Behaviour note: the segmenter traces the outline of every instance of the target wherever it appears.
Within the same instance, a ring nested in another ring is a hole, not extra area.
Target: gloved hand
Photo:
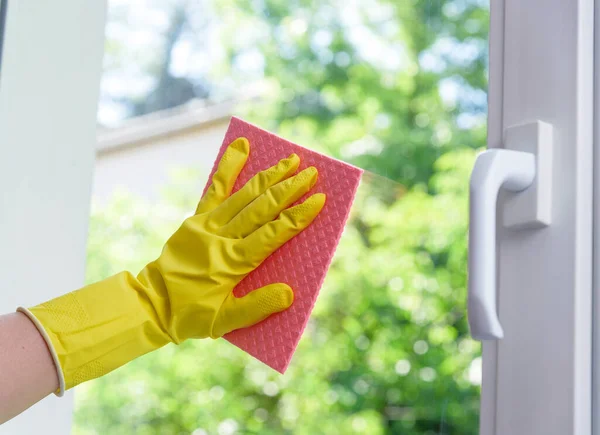
[[[104,375],[133,359],[171,342],[180,343],[189,338],[219,337],[235,329],[247,327],[289,307],[293,301],[293,292],[285,283],[275,283],[256,290],[241,298],[234,297],[232,291],[239,282],[277,249],[309,225],[324,206],[325,194],[314,194],[301,204],[287,208],[312,188],[317,180],[317,170],[312,166],[293,176],[299,165],[299,157],[294,154],[255,176],[235,194],[231,195],[232,188],[249,155],[249,142],[244,138],[239,138],[230,145],[220,161],[209,188],[199,203],[195,215],[187,219],[167,242],[159,258],[149,264],[135,277],[127,271],[27,310],[19,307],[36,325],[44,337],[53,356],[59,376],[59,394],[80,383]]]

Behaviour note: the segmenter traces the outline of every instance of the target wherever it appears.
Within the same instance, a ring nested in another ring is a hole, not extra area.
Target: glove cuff
[[[147,297],[145,288],[129,272],[123,272],[107,279],[62,296],[29,309],[18,308],[32,320],[46,341],[56,365],[59,378],[59,389],[55,394],[59,396],[69,389],[83,382],[102,376],[136,358],[161,347],[171,341],[169,336],[161,327],[153,307]]]

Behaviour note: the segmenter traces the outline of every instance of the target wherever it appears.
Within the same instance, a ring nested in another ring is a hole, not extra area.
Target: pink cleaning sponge
[[[224,336],[227,340],[279,372],[284,373],[288,366],[309,318],[347,220],[361,178],[362,170],[345,163],[304,148],[237,118],[233,117],[228,128],[219,154],[209,178],[209,183],[227,146],[238,137],[246,137],[250,144],[250,156],[234,187],[235,192],[255,174],[268,168],[295,152],[301,159],[300,170],[313,165],[319,170],[318,182],[306,197],[320,191],[327,195],[327,201],[322,211],[309,227],[273,254],[243,280],[233,291],[238,298],[255,289],[271,283],[282,282],[291,286],[295,296],[293,305],[286,311],[271,316],[262,322],[251,327],[234,331]]]

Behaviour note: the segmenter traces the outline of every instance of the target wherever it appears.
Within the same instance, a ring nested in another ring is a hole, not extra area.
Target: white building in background
[[[97,147],[93,189],[93,196],[95,203],[104,204],[118,189],[124,189],[140,197],[153,201],[159,198],[161,188],[169,181],[169,173],[173,168],[190,167],[197,168],[204,178],[208,176],[223,140],[230,119],[234,109],[233,101],[215,105],[196,108],[188,106],[158,112],[126,121],[118,128],[98,130]]]

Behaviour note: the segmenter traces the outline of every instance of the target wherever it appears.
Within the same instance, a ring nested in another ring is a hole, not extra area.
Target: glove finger
[[[274,313],[280,312],[290,307],[294,299],[294,295],[292,290],[288,285],[281,283],[266,286],[255,290],[240,298],[235,297],[231,292],[221,307],[213,325],[211,337],[216,338],[234,330],[251,326],[265,319]]]
[[[199,203],[196,210],[195,214],[205,213],[214,209],[229,197],[239,174],[247,161],[249,154],[249,141],[242,137],[235,140],[228,146],[219,163],[217,169],[212,178],[212,182],[206,193]]]
[[[277,164],[266,170],[260,172],[253,177],[239,190],[232,195],[217,208],[213,211],[212,218],[218,225],[225,225],[245,207],[272,186],[290,177],[298,168],[300,160],[296,154],[292,154],[288,158],[280,160]]]
[[[299,199],[311,189],[317,181],[318,175],[316,168],[311,167],[302,171],[296,175],[269,188],[259,197],[248,205],[227,224],[219,232],[222,236],[232,238],[243,238],[250,234],[267,223],[275,219],[284,210]]]
[[[306,228],[317,216],[322,209],[325,203],[326,195],[322,193],[318,193],[311,196],[302,203],[283,211],[278,218],[264,225],[239,242],[245,257],[256,267],[275,251]]]

